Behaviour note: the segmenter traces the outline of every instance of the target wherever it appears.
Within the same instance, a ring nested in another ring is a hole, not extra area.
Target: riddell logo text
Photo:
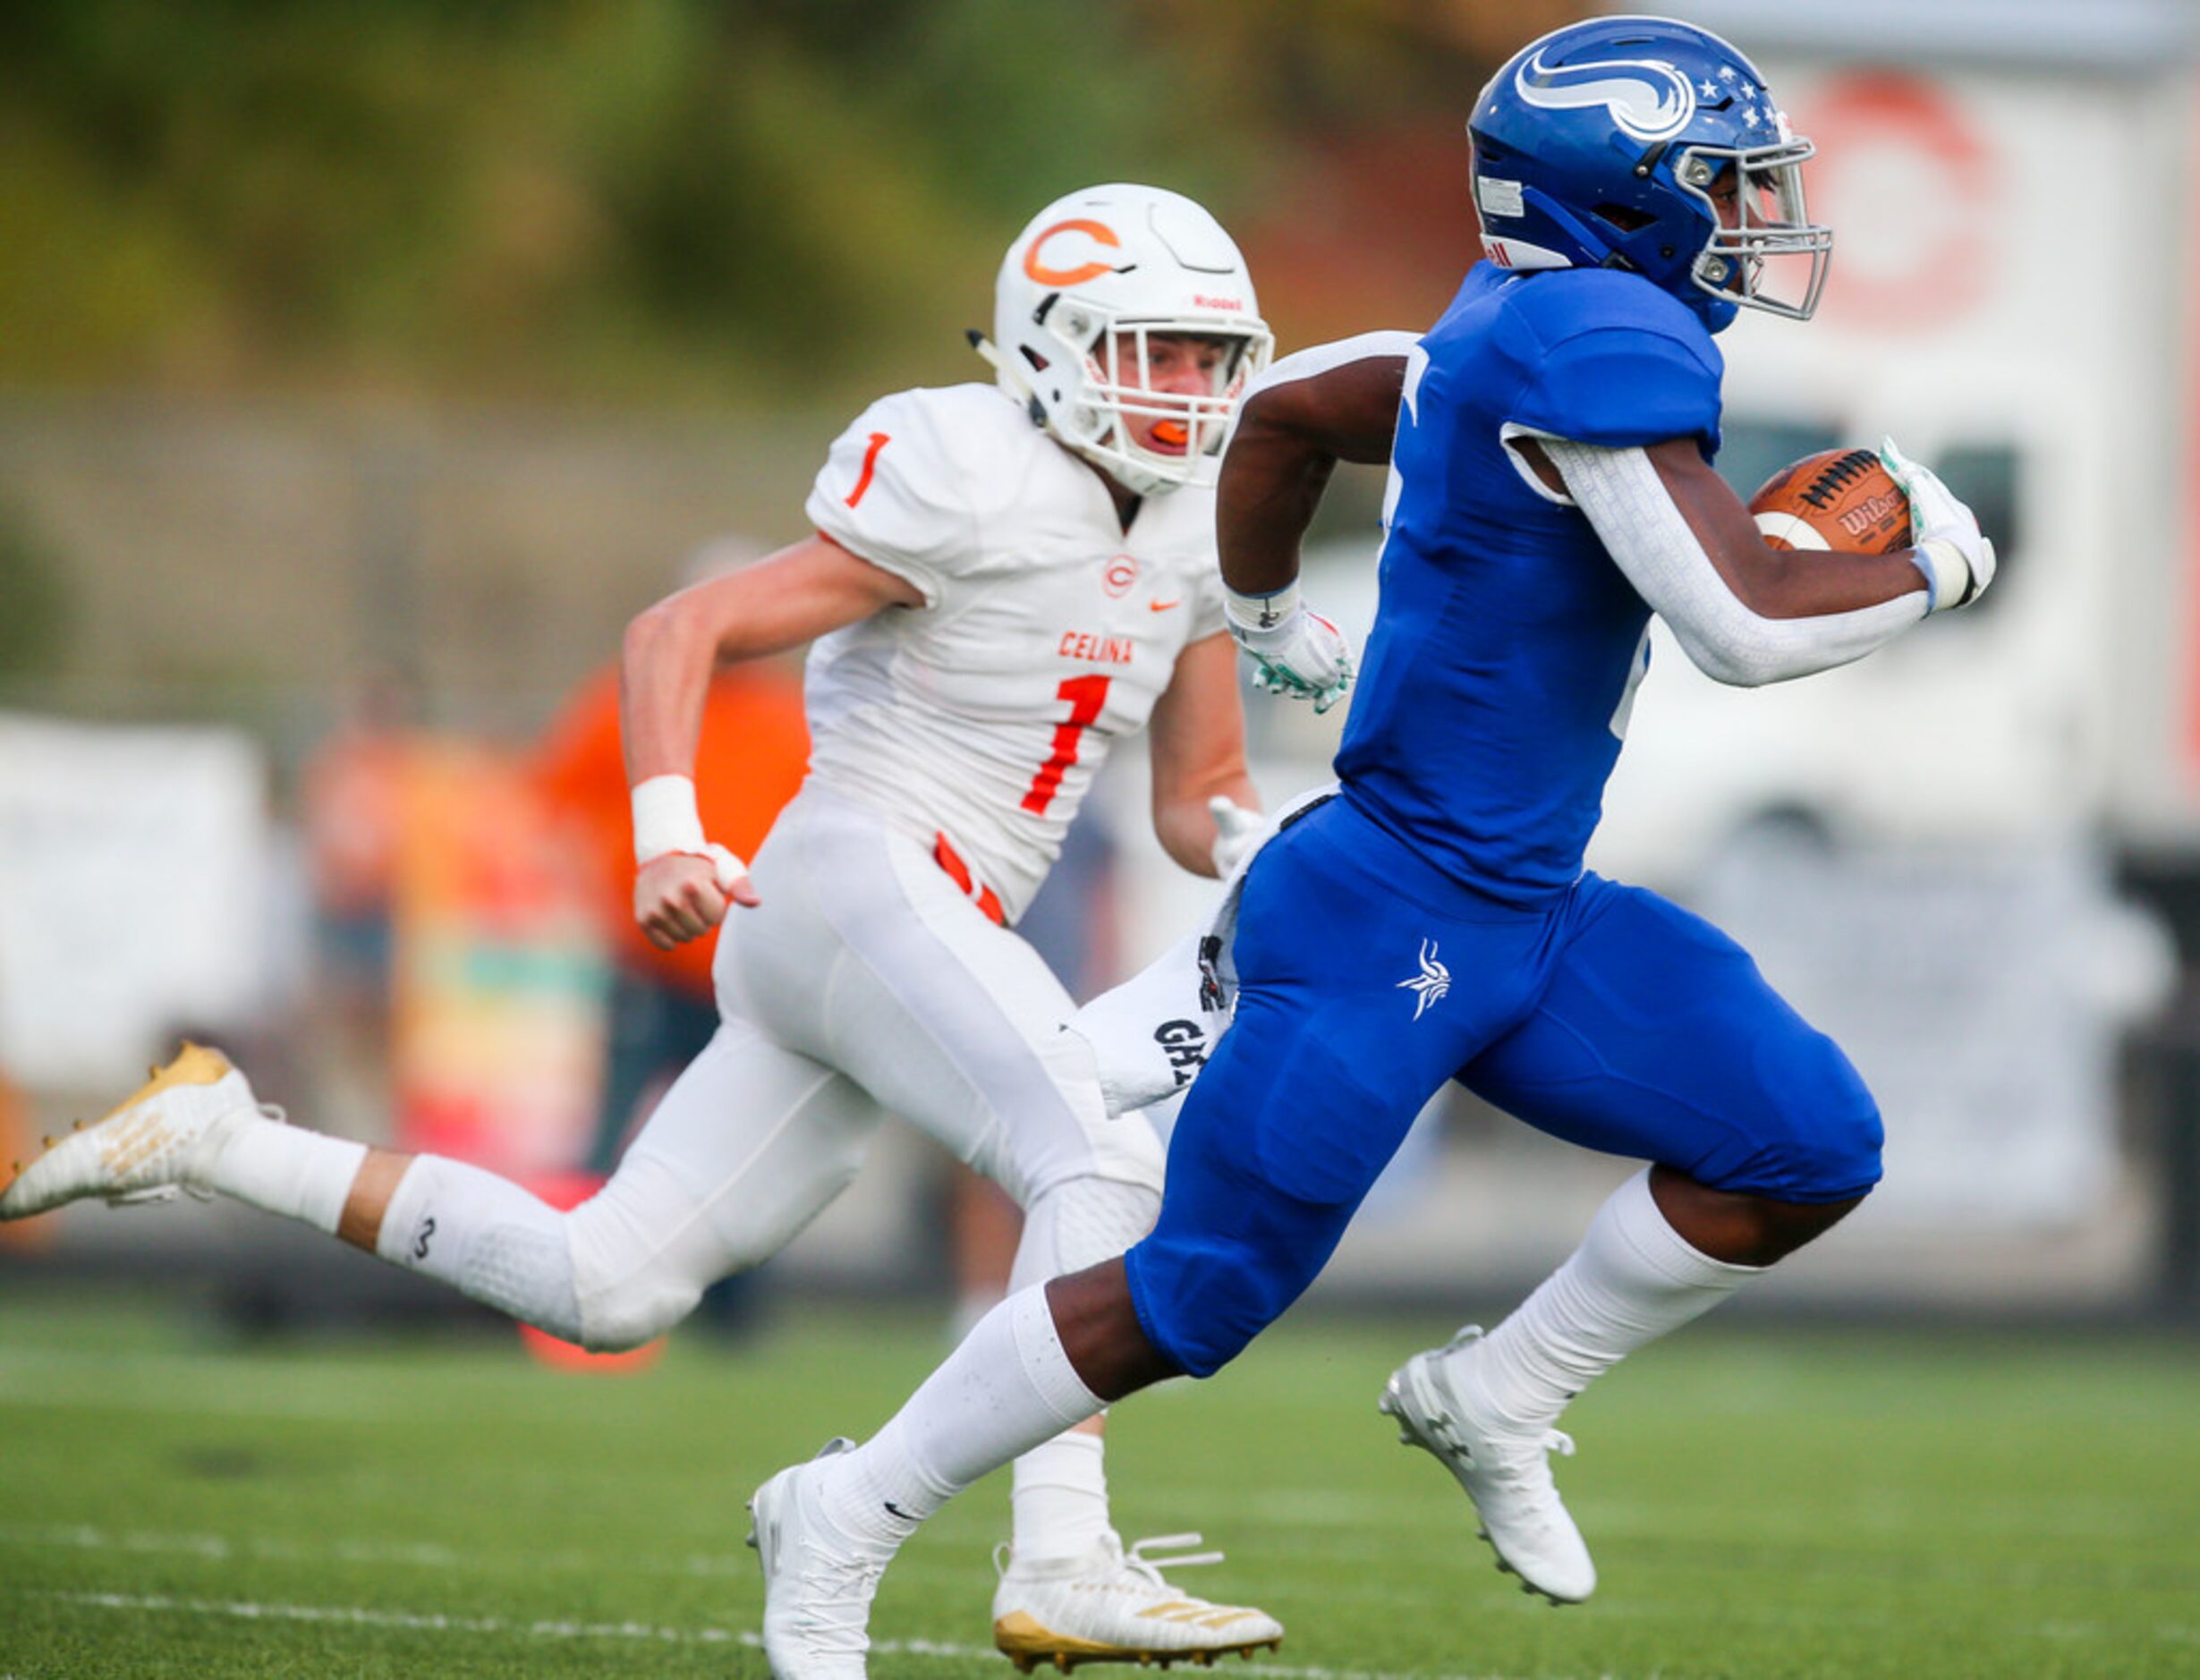
[[[1193,299],[1194,305],[1198,307],[1219,310],[1242,311],[1245,306],[1241,299],[1216,297],[1195,293]]]

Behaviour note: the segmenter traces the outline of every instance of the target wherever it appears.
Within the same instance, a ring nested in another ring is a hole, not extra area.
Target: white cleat
[[[1520,1576],[1524,1591],[1541,1594],[1555,1604],[1579,1603],[1593,1593],[1597,1577],[1587,1548],[1555,1488],[1547,1455],[1553,1450],[1571,1456],[1573,1441],[1557,1430],[1523,1433],[1476,1415],[1468,1404],[1472,1370],[1482,1330],[1470,1325],[1443,1347],[1417,1353],[1390,1377],[1379,1408],[1399,1421],[1401,1443],[1426,1449],[1451,1472],[1474,1505],[1500,1570]]]
[[[1217,1657],[1279,1647],[1284,1629],[1278,1621],[1256,1608],[1215,1604],[1183,1592],[1162,1577],[1161,1568],[1219,1562],[1219,1551],[1159,1557],[1148,1548],[1198,1547],[1202,1537],[1193,1533],[1140,1540],[1126,1552],[1112,1532],[1084,1557],[1022,1565],[1010,1557],[997,1589],[993,1608],[995,1644],[1025,1674],[1045,1662],[1066,1673],[1080,1663],[1114,1661],[1168,1666],[1180,1660],[1210,1667]]]
[[[188,1043],[168,1065],[154,1071],[149,1082],[95,1124],[81,1125],[58,1141],[48,1140],[45,1152],[17,1174],[0,1197],[0,1221],[27,1218],[78,1200],[96,1196],[119,1205],[172,1200],[180,1188],[204,1198],[212,1192],[199,1175],[238,1124],[262,1113],[246,1079],[217,1051]]]
[[[748,1543],[758,1550],[765,1583],[764,1648],[774,1680],[864,1680],[869,1642],[867,1625],[871,1603],[893,1548],[848,1538],[824,1516],[818,1489],[820,1462],[854,1449],[853,1441],[836,1437],[811,1461],[781,1471],[758,1489],[749,1504],[752,1524]]]

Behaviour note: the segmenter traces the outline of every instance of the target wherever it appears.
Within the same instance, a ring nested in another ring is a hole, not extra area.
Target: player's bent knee
[[[621,1353],[638,1348],[663,1336],[688,1316],[700,1302],[703,1287],[688,1280],[643,1271],[603,1292],[583,1296],[580,1303],[580,1344],[590,1353]]]
[[[624,1352],[661,1336],[693,1311],[709,1284],[759,1264],[769,1252],[746,1252],[713,1238],[705,1251],[682,1236],[695,1237],[701,1223],[689,1217],[672,1218],[668,1209],[650,1213],[606,1192],[567,1216],[566,1233],[571,1250],[582,1345],[592,1352]]]
[[[1122,1253],[1151,1232],[1161,1201],[1159,1186],[1087,1177],[1066,1184],[1035,1201],[1026,1221],[1036,1218],[1051,1221],[1055,1227],[1050,1246],[1056,1274],[1080,1270]]]
[[[1784,1201],[1812,1203],[1849,1200],[1864,1195],[1881,1177],[1884,1133],[1879,1107],[1847,1060],[1831,1040],[1825,1040],[1812,1077],[1798,1083],[1794,1105],[1762,1144],[1748,1175],[1753,1182],[1736,1186]]]
[[[1788,1175],[1795,1185],[1795,1200],[1815,1202],[1848,1200],[1867,1194],[1882,1175],[1883,1130],[1876,1106],[1866,1106],[1864,1111],[1825,1120],[1809,1134],[1794,1141]]]
[[[1233,1360],[1302,1294],[1320,1267],[1293,1263],[1293,1257],[1261,1252],[1242,1244],[1209,1244],[1190,1252],[1165,1241],[1149,1240],[1126,1255],[1126,1272],[1140,1324],[1157,1351],[1185,1373],[1197,1378],[1210,1377]]]

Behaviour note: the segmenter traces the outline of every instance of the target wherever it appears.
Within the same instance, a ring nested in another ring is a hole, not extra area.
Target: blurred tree
[[[1202,196],[1235,228],[1286,230],[1248,241],[1285,336],[1423,305],[1470,242],[1414,236],[1465,227],[1463,109],[1494,55],[1533,30],[1491,0],[0,0],[0,381],[328,389],[603,401],[840,403],[883,382],[967,375],[956,329],[990,315],[990,276],[1005,236],[1039,203],[1086,180],[1149,178]],[[1536,29],[1578,7],[1533,0]],[[1403,289],[1384,276],[1402,263],[1417,276]]]

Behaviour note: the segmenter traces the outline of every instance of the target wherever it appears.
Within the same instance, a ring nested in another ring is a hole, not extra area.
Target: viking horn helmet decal
[[[1623,132],[1646,141],[1669,139],[1686,127],[1695,114],[1695,91],[1688,77],[1669,64],[1659,61],[1617,60],[1547,67],[1540,52],[1518,69],[1515,89],[1525,103],[1542,109],[1574,109],[1602,105]]]

